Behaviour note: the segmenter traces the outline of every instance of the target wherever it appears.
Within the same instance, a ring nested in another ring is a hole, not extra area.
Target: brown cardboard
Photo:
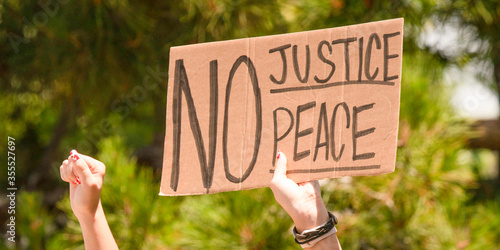
[[[165,145],[160,195],[186,195],[211,193],[264,187],[268,186],[273,175],[275,158],[278,148],[287,155],[288,163],[288,176],[296,182],[345,176],[374,175],[394,172],[399,113],[403,30],[403,18],[329,29],[191,45],[171,48],[170,54]],[[283,57],[287,62],[284,68]]]

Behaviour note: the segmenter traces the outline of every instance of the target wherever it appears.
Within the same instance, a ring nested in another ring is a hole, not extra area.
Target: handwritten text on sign
[[[288,160],[288,176],[297,182],[309,180],[354,175],[374,175],[394,171],[398,122],[401,74],[403,18],[385,21],[321,30],[176,47],[171,48],[167,104],[167,119],[162,179],[160,195],[181,195],[211,193],[269,186],[274,171],[275,157],[278,149],[286,153]]]

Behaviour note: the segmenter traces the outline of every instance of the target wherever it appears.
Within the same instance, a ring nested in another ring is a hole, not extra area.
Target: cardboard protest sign
[[[373,175],[394,172],[399,112],[403,30],[403,18],[384,21],[320,30],[175,47],[171,47],[167,101],[167,116],[163,168],[160,195],[181,195],[200,194],[256,188],[268,186],[274,172],[275,157],[278,149],[286,154],[288,161],[288,176],[296,182],[344,176]]]

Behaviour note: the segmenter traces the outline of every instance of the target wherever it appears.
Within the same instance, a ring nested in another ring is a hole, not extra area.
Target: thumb
[[[282,176],[286,177],[287,164],[287,160],[285,155],[280,150],[277,155],[276,170],[275,168],[274,177],[277,177]]]

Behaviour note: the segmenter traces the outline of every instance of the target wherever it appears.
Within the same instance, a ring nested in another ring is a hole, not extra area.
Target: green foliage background
[[[500,55],[500,9],[498,1],[450,1],[428,0],[409,1],[341,0],[237,0],[128,1],[106,0],[23,1],[1,0],[0,5],[0,112],[2,119],[0,135],[16,137],[16,182],[19,188],[16,211],[17,243],[12,244],[2,237],[0,248],[37,249],[84,249],[79,225],[70,208],[66,184],[59,180],[59,165],[72,148],[94,156],[108,166],[101,199],[113,233],[121,249],[301,249],[294,242],[290,232],[293,222],[275,201],[269,188],[191,197],[159,197],[159,170],[137,162],[135,155],[138,150],[155,144],[155,138],[162,138],[164,133],[168,54],[170,46],[341,26],[398,17],[405,17],[404,46],[400,122],[400,140],[395,173],[380,176],[344,178],[321,181],[326,206],[339,217],[338,235],[344,249],[500,249],[500,200],[497,190],[487,183],[495,177],[488,175],[487,151],[468,150],[465,145],[470,122],[457,118],[449,105],[450,86],[443,83],[443,70],[450,65],[461,66],[473,60],[498,62]],[[481,42],[479,50],[463,50],[451,55],[421,43],[424,26],[455,22],[473,35],[472,40]],[[6,191],[7,184],[2,177],[0,188]],[[0,152],[7,152],[5,143],[0,145]],[[488,85],[493,77],[483,76]],[[0,221],[7,221],[7,214],[2,214]],[[4,212],[6,200],[0,200]],[[0,162],[8,161],[3,154]]]

